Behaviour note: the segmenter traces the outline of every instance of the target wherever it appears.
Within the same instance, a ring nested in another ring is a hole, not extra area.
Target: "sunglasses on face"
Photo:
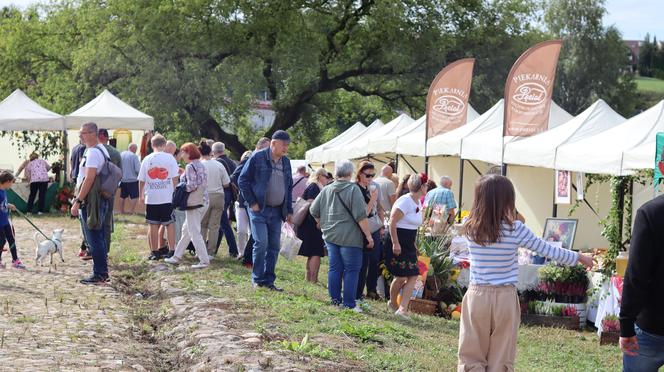
[[[363,173],[364,176],[368,178],[372,178],[376,175],[374,174],[369,174]]]

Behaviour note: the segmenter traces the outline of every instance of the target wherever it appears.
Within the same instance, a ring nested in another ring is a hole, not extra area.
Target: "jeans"
[[[276,278],[275,269],[280,249],[280,239],[282,224],[281,207],[266,207],[263,210],[257,213],[248,208],[253,240],[254,240],[253,251],[253,263],[252,280],[254,284],[265,286],[273,285]]]
[[[645,332],[635,325],[635,330],[639,347],[638,356],[629,356],[623,353],[623,367],[625,372],[630,372],[634,371],[643,372],[657,372],[664,364],[664,336],[655,335]]]
[[[30,185],[30,191],[27,203],[27,213],[32,213],[33,211],[35,197],[39,194],[38,205],[38,212],[46,213],[45,206],[45,198],[48,186],[48,182],[31,182]]]
[[[231,204],[232,197],[231,192],[225,192],[224,195],[225,199],[224,210],[221,216],[219,232],[219,237],[217,243],[217,250],[221,243],[221,239],[225,236],[229,249],[229,255],[235,258],[238,254],[238,250],[232,226],[228,216],[229,209],[232,203]]]
[[[356,304],[357,286],[360,269],[362,265],[362,261],[363,253],[361,248],[355,247],[344,247],[329,242],[325,242],[328,251],[329,261],[328,286],[328,291],[331,298],[334,303],[343,304],[344,307],[350,308],[354,308]],[[343,299],[342,296],[342,280],[343,282]]]
[[[84,234],[93,262],[93,275],[97,276],[108,277],[108,254],[106,242],[106,225],[102,223],[101,228],[93,230],[89,228],[86,222],[88,214],[86,207],[81,207],[79,215],[81,220]],[[99,203],[99,219],[104,222],[109,209],[109,201],[102,198]]]

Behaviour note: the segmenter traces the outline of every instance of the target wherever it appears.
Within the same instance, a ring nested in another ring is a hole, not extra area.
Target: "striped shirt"
[[[498,242],[483,247],[469,239],[470,264],[470,284],[502,285],[518,283],[518,247],[526,248],[548,258],[565,265],[575,265],[578,260],[578,253],[573,251],[553,246],[538,237],[528,228],[519,221],[515,221],[512,226],[503,222]]]

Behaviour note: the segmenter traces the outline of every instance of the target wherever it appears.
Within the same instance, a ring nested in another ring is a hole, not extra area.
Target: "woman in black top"
[[[297,229],[297,236],[302,242],[298,255],[308,257],[306,265],[306,275],[305,279],[310,282],[315,283],[318,281],[318,274],[320,265],[321,257],[325,256],[325,245],[320,228],[309,212],[307,214],[301,225]],[[318,195],[322,189],[328,182],[328,172],[324,169],[320,168],[314,173],[313,178],[302,194],[301,199],[312,202]]]
[[[378,266],[381,259],[382,248],[381,243],[381,231],[383,228],[384,214],[378,202],[379,198],[379,188],[373,181],[376,175],[374,163],[364,161],[359,164],[359,169],[356,175],[356,184],[362,192],[366,204],[369,228],[371,232],[374,243],[373,249],[363,252],[363,261],[358,282],[357,294],[356,299],[360,301],[363,297],[365,284],[367,289],[367,297],[375,300],[379,299],[377,292],[377,281],[379,273]]]

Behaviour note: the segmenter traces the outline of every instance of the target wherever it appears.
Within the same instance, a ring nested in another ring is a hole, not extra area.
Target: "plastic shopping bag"
[[[282,226],[281,236],[281,240],[280,255],[290,260],[297,256],[302,242],[296,235],[292,227],[289,223],[284,223]]]

